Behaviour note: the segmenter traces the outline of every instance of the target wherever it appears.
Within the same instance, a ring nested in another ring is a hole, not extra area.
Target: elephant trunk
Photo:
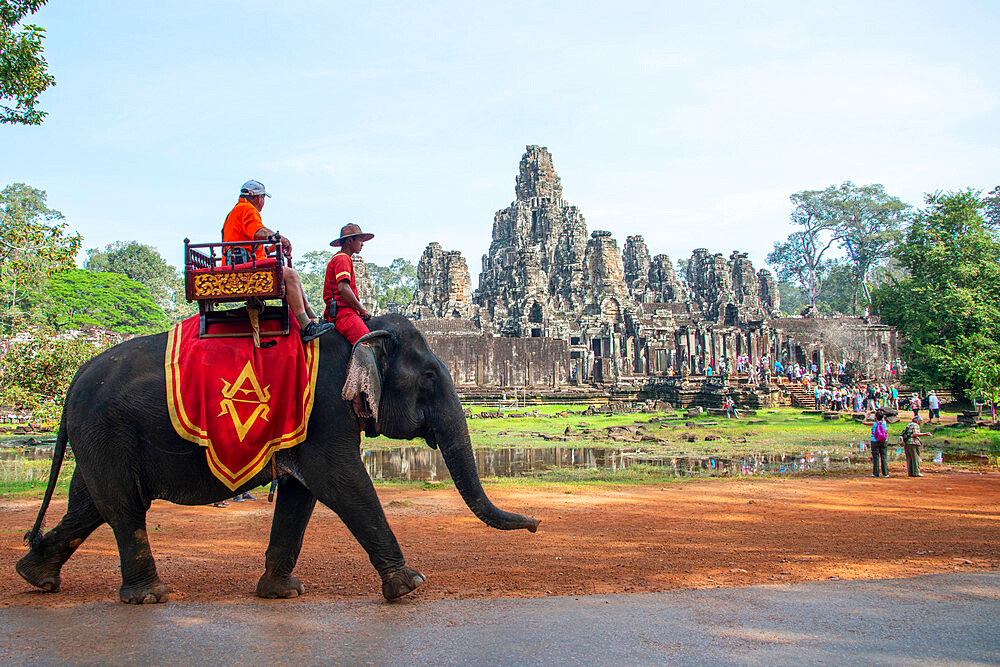
[[[479,478],[468,429],[463,415],[461,419],[452,419],[446,427],[436,431],[438,445],[457,489],[470,509],[481,521],[494,528],[503,530],[527,529],[534,534],[539,523],[538,519],[504,511],[496,507],[486,495]]]

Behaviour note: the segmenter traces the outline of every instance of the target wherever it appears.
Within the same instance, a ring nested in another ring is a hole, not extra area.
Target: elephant
[[[472,512],[493,529],[536,531],[540,520],[500,510],[487,498],[479,478],[463,409],[446,366],[430,351],[422,335],[407,318],[390,314],[369,320],[372,332],[364,338],[383,383],[374,417],[366,417],[353,402],[341,396],[353,347],[336,331],[321,335],[314,404],[303,443],[274,453],[274,466],[268,465],[234,492],[240,493],[277,479],[277,493],[270,536],[256,593],[264,598],[289,598],[304,593],[304,585],[292,574],[302,545],[303,536],[317,500],[334,511],[365,550],[381,578],[383,597],[391,601],[409,593],[426,580],[420,572],[407,566],[360,456],[360,432],[400,439],[421,438],[441,452],[457,489]],[[146,532],[146,514],[154,498],[184,505],[203,505],[231,498],[235,494],[210,472],[203,447],[177,436],[168,414],[164,361],[167,333],[130,339],[92,358],[79,369],[67,392],[47,487],[36,522],[25,538],[30,550],[16,565],[16,571],[31,584],[46,591],[59,591],[61,567],[90,533],[106,521],[112,528],[119,551],[122,579],[120,601],[136,604],[168,601],[168,589],[159,578]],[[70,482],[67,510],[58,525],[43,534],[41,527],[69,441],[77,463]]]

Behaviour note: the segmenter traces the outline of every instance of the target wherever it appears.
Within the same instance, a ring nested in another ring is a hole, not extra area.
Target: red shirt
[[[331,301],[335,301],[339,309],[350,308],[339,292],[339,282],[347,280],[352,291],[357,298],[358,293],[355,281],[354,268],[352,258],[342,251],[333,256],[327,267],[324,285],[323,298],[327,306],[324,318],[330,321],[330,307]]]
[[[255,239],[256,232],[263,227],[261,215],[257,209],[246,199],[240,198],[225,220],[222,234],[224,242],[250,241]],[[265,260],[265,252],[263,244],[256,247],[255,253],[258,260]],[[250,247],[246,246],[247,251],[250,252]]]

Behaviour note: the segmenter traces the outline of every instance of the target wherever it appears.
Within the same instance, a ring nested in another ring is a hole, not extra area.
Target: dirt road
[[[424,599],[490,598],[645,592],[782,582],[887,578],[1000,568],[1000,473],[938,471],[921,478],[907,479],[897,467],[889,479],[843,476],[697,481],[671,485],[610,488],[554,485],[542,488],[487,485],[487,491],[499,507],[542,518],[538,533],[493,531],[474,518],[453,488],[383,489],[378,493],[409,564],[423,572],[428,580],[414,595]],[[157,501],[148,516],[149,535],[161,578],[172,588],[172,600],[204,602],[248,601],[262,570],[272,508],[263,498],[222,508],[177,506]],[[101,526],[63,568],[62,592],[53,595],[34,592],[12,569],[25,550],[20,539],[33,520],[40,501],[0,501],[0,606],[54,607],[116,600],[119,582],[117,550],[109,527]],[[331,510],[319,506],[308,529],[296,573],[306,586],[304,601],[381,599],[378,579],[365,554]],[[54,525],[65,509],[64,500],[53,504],[47,524]]]

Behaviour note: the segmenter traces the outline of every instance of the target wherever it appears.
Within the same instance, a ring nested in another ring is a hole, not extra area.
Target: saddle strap
[[[257,348],[261,348],[259,322],[259,315],[260,311],[250,303],[247,303],[247,310],[251,326],[254,345]]]

